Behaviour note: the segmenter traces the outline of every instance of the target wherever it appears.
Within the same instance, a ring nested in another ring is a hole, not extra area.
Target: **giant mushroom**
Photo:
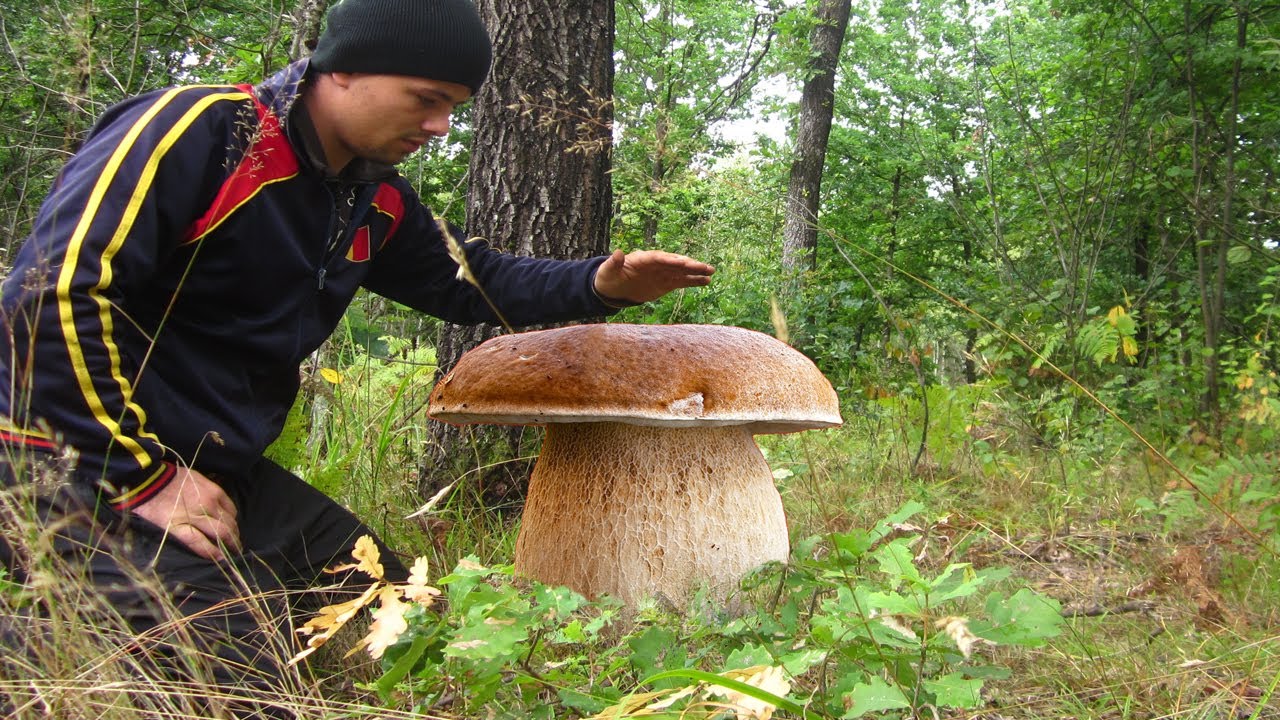
[[[613,323],[584,325],[498,336],[467,352],[431,392],[428,415],[453,424],[525,424],[546,426],[546,436],[530,482],[515,551],[515,572],[549,584],[566,585],[592,598],[608,593],[629,604],[659,594],[678,604],[703,584],[722,596],[754,567],[789,556],[789,544],[783,506],[770,469],[754,439],[755,434],[790,432],[841,425],[836,392],[806,356],[769,335],[736,327],[707,325],[633,325]]]

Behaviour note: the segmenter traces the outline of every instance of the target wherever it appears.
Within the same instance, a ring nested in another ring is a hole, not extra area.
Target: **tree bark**
[[[821,183],[834,109],[834,92],[836,72],[850,14],[851,0],[821,0],[817,11],[818,23],[811,35],[813,58],[809,66],[810,76],[803,86],[795,145],[795,157],[791,167],[787,199],[782,262],[784,271],[794,276],[816,268],[817,224]]]
[[[612,202],[611,168],[614,10],[612,0],[478,0],[477,5],[494,41],[494,64],[488,80],[477,95],[467,198],[468,235],[486,237],[494,247],[516,254],[567,259],[589,257],[607,253]],[[521,500],[529,473],[530,437],[536,434],[520,428],[473,427],[462,429],[433,422],[431,443],[426,450],[420,479],[425,497],[459,479],[468,487],[463,497],[481,498],[489,508]],[[444,375],[463,353],[503,330],[492,326],[463,327],[446,323],[439,336],[437,380]]]
[[[323,19],[329,7],[329,0],[299,0],[293,16],[294,24],[294,34],[290,45],[289,56],[290,61],[295,61],[304,57],[309,57],[315,50],[321,31]]]

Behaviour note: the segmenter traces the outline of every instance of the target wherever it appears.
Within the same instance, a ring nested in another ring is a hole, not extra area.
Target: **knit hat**
[[[328,13],[326,27],[311,58],[311,66],[320,72],[357,72],[406,75],[462,84],[475,93],[483,82],[491,63],[491,42],[472,0],[343,0]]]

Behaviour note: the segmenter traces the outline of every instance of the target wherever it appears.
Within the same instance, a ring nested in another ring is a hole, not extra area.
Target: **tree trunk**
[[[323,19],[329,6],[329,0],[299,0],[293,15],[294,27],[294,34],[290,45],[289,56],[290,61],[295,61],[304,57],[309,57],[315,50],[321,31]]]
[[[494,65],[488,80],[476,97],[473,143],[467,197],[468,236],[484,236],[495,247],[514,254],[561,258],[584,258],[607,253],[612,198],[609,170],[611,166],[614,10],[612,0],[578,0],[548,1],[480,0],[476,3],[494,40]],[[427,497],[454,480],[464,480],[464,497],[481,498],[489,508],[521,499],[531,464],[526,458],[531,433],[520,428],[472,427],[464,430],[434,422],[422,470],[422,490]],[[503,330],[492,326],[462,327],[446,323],[439,339],[437,380],[446,373],[463,353]]]
[[[653,79],[659,100],[654,110],[656,118],[654,129],[654,149],[649,171],[649,190],[652,199],[659,197],[668,171],[666,161],[669,120],[673,107],[673,87],[668,83],[666,55],[672,51],[672,39],[669,34],[671,27],[671,0],[662,0],[659,4],[659,16],[657,24],[664,34],[660,46],[663,60],[656,67]],[[656,248],[660,216],[659,209],[648,205],[644,211],[643,234],[643,248]]]
[[[803,86],[795,145],[795,157],[791,168],[787,199],[782,260],[783,268],[788,274],[797,275],[816,268],[817,220],[822,176],[834,109],[834,89],[837,66],[849,19],[851,0],[821,0],[817,11],[818,21],[811,38],[813,58],[809,68],[811,75]]]

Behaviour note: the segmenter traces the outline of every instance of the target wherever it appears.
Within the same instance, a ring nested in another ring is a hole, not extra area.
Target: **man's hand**
[[[625,254],[621,251],[616,251],[598,268],[594,281],[595,290],[602,298],[640,303],[656,299],[675,289],[708,285],[715,269],[711,266],[681,255],[660,251],[644,250]]]
[[[132,509],[133,513],[168,532],[170,536],[196,554],[212,561],[220,562],[227,558],[224,549],[237,553],[241,550],[235,505],[222,488],[199,472],[179,467],[176,476],[152,498]]]

